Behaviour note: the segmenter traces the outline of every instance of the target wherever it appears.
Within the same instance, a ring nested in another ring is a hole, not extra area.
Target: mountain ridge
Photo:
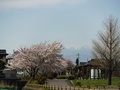
[[[84,47],[80,47],[82,48],[77,49],[73,47],[69,48],[64,48],[62,51],[63,57],[66,58],[71,59],[74,64],[75,62],[78,57],[78,52],[80,56],[79,58],[80,62],[85,62],[91,59],[92,55],[91,56],[92,49],[90,47],[86,46]]]

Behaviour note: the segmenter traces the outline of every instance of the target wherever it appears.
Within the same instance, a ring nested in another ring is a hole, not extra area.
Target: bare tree
[[[33,78],[38,74],[44,74],[50,72],[63,70],[65,68],[66,64],[62,62],[66,62],[65,61],[61,54],[61,51],[63,48],[62,44],[60,42],[54,41],[56,42],[48,43],[46,42],[38,44],[33,45],[30,47],[23,47],[18,50],[18,52],[13,55],[13,59],[9,61],[7,65],[5,66],[8,68],[13,69],[17,69],[26,70],[26,72],[31,76],[29,77]]]
[[[118,20],[117,19],[112,17],[111,15],[104,23],[104,28],[105,32],[101,32],[97,35],[99,35],[99,41],[93,40],[93,54],[94,58],[98,59],[100,63],[102,63],[108,70],[108,85],[111,85],[112,83],[112,72],[117,69],[120,68],[120,36],[118,24]]]

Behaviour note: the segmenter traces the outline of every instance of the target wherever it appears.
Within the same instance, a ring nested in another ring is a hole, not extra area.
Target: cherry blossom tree
[[[66,59],[67,67],[67,69],[73,69],[75,67],[71,59]]]
[[[42,74],[50,72],[59,71],[57,72],[64,70],[66,68],[67,64],[65,63],[65,59],[63,58],[61,54],[61,49],[62,51],[63,47],[61,43],[57,41],[55,41],[51,43],[45,42],[44,43],[42,42],[39,44],[32,45],[31,47],[22,47],[13,55],[13,59],[8,61],[7,65],[5,66],[10,69],[14,69],[19,70],[17,69],[24,70],[30,75],[30,77],[34,79],[37,74]]]
[[[67,63],[66,67],[67,69],[69,74],[73,73],[72,72],[72,69],[75,67],[71,59],[66,59],[66,63]]]

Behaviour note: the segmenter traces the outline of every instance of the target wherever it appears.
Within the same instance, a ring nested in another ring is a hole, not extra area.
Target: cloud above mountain
[[[0,8],[25,8],[34,7],[42,5],[51,5],[64,4],[68,4],[81,3],[88,1],[86,0],[0,0]]]

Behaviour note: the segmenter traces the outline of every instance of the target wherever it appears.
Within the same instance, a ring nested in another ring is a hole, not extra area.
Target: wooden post
[[[56,90],[56,86],[54,84],[54,90]]]
[[[94,81],[95,79],[95,66],[94,68]]]
[[[74,89],[75,90],[75,86]]]
[[[67,86],[65,86],[65,90],[67,90]]]
[[[58,85],[58,90],[59,90],[59,86]]]
[[[62,86],[61,85],[61,90],[63,90]]]
[[[45,88],[44,84],[43,87],[44,88]]]
[[[51,90],[52,90],[52,84],[51,86]]]
[[[118,89],[120,90],[120,85],[118,85]]]
[[[71,90],[71,87],[68,89]]]
[[[46,88],[46,85],[44,85],[44,88]]]
[[[100,79],[100,76],[99,67],[97,68],[98,72],[98,79]]]
[[[90,89],[90,85],[87,85],[87,88]]]
[[[89,74],[91,80],[91,67],[90,65],[90,69],[89,71],[90,73]]]

